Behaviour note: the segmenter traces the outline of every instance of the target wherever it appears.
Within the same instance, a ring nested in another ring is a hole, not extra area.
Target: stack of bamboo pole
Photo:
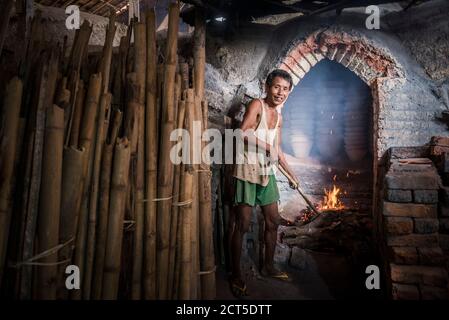
[[[72,48],[66,54],[64,45],[39,42],[40,17],[36,16],[32,24],[26,58],[38,63],[26,63],[19,77],[13,78],[6,87],[1,117],[0,190],[0,280],[4,292],[21,299],[213,299],[215,295],[215,261],[213,248],[210,186],[211,174],[205,161],[198,165],[184,160],[175,166],[170,156],[174,143],[171,139],[173,129],[184,129],[193,137],[194,127],[199,125],[201,134],[207,127],[207,104],[204,97],[205,37],[204,18],[197,15],[193,57],[178,57],[179,3],[169,6],[169,25],[164,54],[158,56],[154,9],[149,10],[141,21],[133,20],[115,55],[112,45],[116,29],[114,13],[112,11],[102,53],[97,57],[97,68],[89,68],[87,61],[94,59],[87,51],[92,28],[86,21],[76,33]],[[201,150],[183,135],[177,145],[189,146],[189,158],[201,157]],[[68,265],[77,265],[79,278],[76,282],[65,272]],[[180,152],[186,154],[184,147]]]

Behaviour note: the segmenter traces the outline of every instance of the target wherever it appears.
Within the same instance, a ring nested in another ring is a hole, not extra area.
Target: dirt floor
[[[278,265],[278,268],[288,273],[290,277],[290,281],[283,281],[275,279],[262,277],[255,269],[254,265],[248,257],[242,257],[242,261],[244,277],[247,285],[249,296],[244,300],[319,300],[376,299],[374,300],[382,299],[382,291],[378,290],[370,291],[365,288],[365,280],[366,276],[363,268],[358,268],[353,265],[343,256],[330,253],[323,253],[308,251],[300,268],[295,268],[284,265]],[[228,281],[228,275],[223,266],[217,269],[217,299],[222,300],[239,300],[231,293]]]

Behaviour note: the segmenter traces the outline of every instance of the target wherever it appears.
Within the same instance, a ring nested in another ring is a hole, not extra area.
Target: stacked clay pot
[[[348,158],[352,161],[359,161],[363,159],[368,152],[368,138],[369,134],[368,119],[369,103],[368,98],[361,95],[357,96],[350,96],[345,98],[344,119],[344,147]]]
[[[288,113],[284,117],[288,117],[288,121],[283,120],[289,124],[286,129],[282,129],[288,133],[283,135],[290,143],[292,150],[292,152],[295,157],[302,158],[308,157],[313,146],[314,120],[313,105],[313,98],[302,97],[304,98],[298,100],[296,105],[290,107]]]
[[[316,107],[316,113],[315,141],[318,152],[325,158],[332,158],[338,156],[343,144],[343,121],[341,109],[341,101],[339,101],[341,94],[340,90],[329,88],[322,94],[326,94],[325,99],[318,97],[319,101]]]

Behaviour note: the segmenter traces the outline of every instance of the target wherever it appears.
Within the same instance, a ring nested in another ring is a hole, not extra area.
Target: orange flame
[[[324,189],[325,193],[324,199],[323,200],[320,204],[319,206],[319,210],[340,210],[345,208],[345,207],[338,198],[338,196],[341,191],[341,189],[336,187],[337,186],[333,185],[333,189],[331,190]]]

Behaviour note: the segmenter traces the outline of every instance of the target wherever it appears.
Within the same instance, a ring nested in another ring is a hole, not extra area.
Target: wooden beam
[[[107,6],[111,7],[112,8],[116,11],[120,10],[119,9],[118,7],[112,4],[112,1],[114,0],[100,0],[101,3],[98,3],[98,7],[94,9],[95,6],[92,8],[91,13],[94,14],[104,7]]]
[[[85,9],[89,10],[89,8],[88,8],[92,2],[98,2],[98,0],[89,0],[89,1],[85,3],[85,4],[80,7],[80,10]]]

